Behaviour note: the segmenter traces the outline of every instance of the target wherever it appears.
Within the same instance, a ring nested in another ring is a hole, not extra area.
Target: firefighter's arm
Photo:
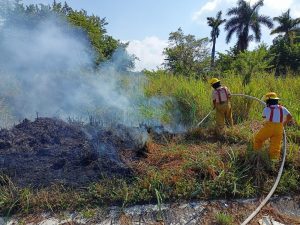
[[[217,108],[216,107],[216,99],[214,99],[213,102],[213,109]]]
[[[262,118],[266,119],[267,108],[264,108],[262,115]]]
[[[215,91],[212,92],[212,97],[213,109],[217,108],[216,107],[216,100]]]
[[[286,117],[285,121],[283,123],[284,126],[289,123],[289,122],[293,120],[292,116],[290,115],[292,114],[288,114]]]

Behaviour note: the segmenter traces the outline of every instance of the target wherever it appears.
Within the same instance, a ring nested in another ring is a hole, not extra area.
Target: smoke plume
[[[138,114],[136,110],[138,97],[143,95],[137,82],[143,82],[143,75],[129,73],[123,74],[117,71],[119,63],[123,61],[122,57],[126,57],[121,51],[117,51],[110,61],[95,69],[93,65],[95,55],[85,33],[79,29],[73,27],[57,15],[50,14],[33,25],[19,15],[9,15],[2,13],[0,29],[0,98],[2,121],[2,126],[27,118],[32,118],[37,115],[65,118],[70,117],[78,119],[85,118],[89,115],[100,115],[104,121],[113,121],[121,123],[127,123],[137,120]]]

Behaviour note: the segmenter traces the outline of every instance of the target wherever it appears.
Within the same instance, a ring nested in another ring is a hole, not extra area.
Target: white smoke
[[[17,14],[8,19],[2,17],[2,23],[0,31],[0,104],[6,106],[6,113],[9,113],[11,121],[15,121],[36,116],[36,112],[41,116],[55,116],[65,118],[69,116],[79,118],[88,117],[88,115],[97,113],[110,118],[102,118],[124,123],[124,117],[130,116],[133,121],[138,114],[135,108],[136,101],[131,97],[142,95],[141,90],[133,85],[139,85],[131,80],[136,80],[137,74],[131,75],[118,72],[118,63],[124,61],[122,51],[117,51],[111,61],[96,70],[93,65],[95,55],[85,33],[78,29],[73,27],[65,21],[57,16],[52,14],[42,19],[33,26],[24,20]],[[126,81],[130,84],[123,88]],[[139,81],[143,82],[143,77],[139,77]]]
[[[144,74],[133,72],[121,72],[120,68],[124,68],[132,58],[123,48],[117,49],[109,61],[103,63],[95,69],[95,53],[85,33],[78,28],[74,27],[58,15],[51,13],[39,15],[39,19],[21,15],[5,9],[11,7],[8,0],[6,4],[0,4],[0,18],[2,18],[2,25],[0,25],[0,127],[8,127],[26,118],[33,119],[37,116],[44,117],[58,117],[62,119],[72,118],[87,121],[91,116],[99,122],[105,125],[116,124],[122,124],[126,126],[137,126],[142,123],[152,126],[157,126],[161,124],[160,119],[165,102],[170,99],[154,98],[150,99],[144,96],[143,88],[146,81]],[[169,124],[164,127],[171,132],[183,129],[177,121],[176,115]],[[145,113],[153,116],[145,117]]]

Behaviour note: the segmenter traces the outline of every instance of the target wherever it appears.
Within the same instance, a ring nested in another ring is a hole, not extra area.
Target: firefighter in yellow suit
[[[266,120],[263,126],[255,136],[254,139],[254,150],[259,150],[262,146],[265,140],[270,139],[269,155],[271,160],[276,161],[280,160],[280,154],[281,144],[283,133],[283,126],[293,119],[289,111],[285,107],[278,104],[279,98],[275,92],[270,92],[265,95],[266,105],[263,111],[263,117]]]
[[[210,80],[210,84],[214,89],[212,93],[212,98],[214,107],[216,110],[216,130],[217,134],[219,134],[223,133],[225,125],[225,118],[230,126],[233,126],[232,109],[230,100],[231,98],[231,94],[229,90],[226,86],[221,86],[220,80],[217,78],[213,78]]]

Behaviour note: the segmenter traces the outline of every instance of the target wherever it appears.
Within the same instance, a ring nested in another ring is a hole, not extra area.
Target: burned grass
[[[0,131],[0,172],[9,176],[12,181],[17,185],[23,187],[46,187],[54,183],[74,187],[86,186],[86,184],[101,180],[103,176],[130,176],[130,171],[126,165],[119,161],[119,156],[118,149],[124,146],[128,143],[134,145],[133,141],[126,136],[128,142],[124,142],[122,137],[117,134],[107,130],[90,126],[81,126],[70,124],[58,119],[44,118],[38,118],[32,122],[26,119],[22,122],[9,130],[5,129]],[[135,148],[128,145],[127,148]]]
[[[132,132],[125,134],[121,137],[115,130],[111,131],[107,130],[95,131],[90,127],[82,133],[82,129],[74,130],[76,135],[90,135],[89,140],[98,140],[98,142],[91,142],[85,153],[89,153],[90,149],[94,149],[102,144],[109,150],[118,150],[117,161],[110,161],[108,155],[99,155],[95,158],[79,157],[81,164],[81,170],[85,173],[89,173],[87,169],[103,156],[102,170],[95,170],[98,179],[87,182],[79,187],[64,185],[60,183],[50,184],[46,187],[36,189],[31,186],[22,187],[6,176],[1,176],[0,187],[0,211],[2,215],[17,213],[27,214],[46,211],[57,212],[64,210],[85,210],[114,205],[118,205],[124,207],[139,203],[175,202],[184,200],[215,199],[223,198],[227,199],[257,197],[263,196],[270,190],[278,171],[268,163],[269,159],[262,154],[254,153],[249,144],[250,136],[248,130],[244,133],[236,127],[227,133],[222,140],[217,139],[211,131],[201,129],[196,132],[177,135],[164,133],[164,139],[150,133],[150,137],[144,146],[132,141]],[[296,143],[289,143],[287,164],[276,194],[288,194],[299,193],[299,168]],[[48,126],[49,136],[48,141],[42,143],[42,135],[36,133],[22,137],[26,146],[30,146],[28,140],[36,136],[39,141],[27,150],[21,151],[26,153],[31,152],[36,154],[38,149],[52,144],[57,147],[67,145],[71,155],[74,145],[79,144],[77,139],[72,142],[72,128],[61,122],[68,135],[65,140],[61,138],[60,145],[55,144],[55,132]],[[7,151],[11,154],[12,150],[17,151],[15,142],[7,141],[0,153]],[[37,127],[48,120],[41,119],[32,123]],[[11,136],[16,134],[11,131],[4,131]],[[22,126],[32,126],[27,122],[20,127],[28,131]],[[81,173],[74,169],[77,178]],[[40,132],[44,134],[46,128],[41,128]],[[235,134],[239,134],[238,138],[232,139]],[[131,171],[128,177],[124,171]],[[253,125],[253,130],[257,129],[257,125]],[[119,132],[126,128],[119,127]],[[108,170],[112,174],[104,174]],[[2,134],[2,141],[11,139],[4,139]],[[69,160],[70,165],[75,162]],[[55,160],[62,157],[58,155]],[[126,144],[126,139],[131,140]],[[119,167],[119,163],[125,167]],[[121,177],[122,172],[126,175]]]

